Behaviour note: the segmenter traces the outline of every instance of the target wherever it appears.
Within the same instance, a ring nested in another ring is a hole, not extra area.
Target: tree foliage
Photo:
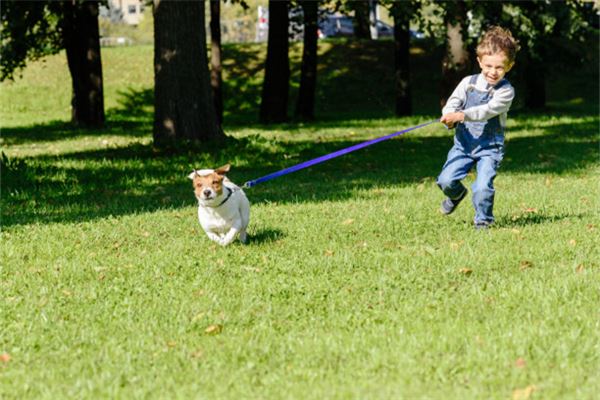
[[[4,0],[0,7],[0,17],[1,21],[0,30],[1,45],[0,50],[0,82],[7,79],[14,80],[14,74],[25,67],[28,60],[35,60],[51,54],[57,53],[63,46],[61,31],[61,15],[59,2]]]

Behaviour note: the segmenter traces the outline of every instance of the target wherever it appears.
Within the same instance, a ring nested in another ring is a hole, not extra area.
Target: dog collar
[[[225,199],[214,208],[217,208],[221,206],[226,202],[228,201],[231,196],[234,192],[234,191],[227,187],[224,188],[227,189],[228,193]]]

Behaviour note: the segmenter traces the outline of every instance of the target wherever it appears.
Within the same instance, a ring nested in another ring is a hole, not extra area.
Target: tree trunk
[[[410,85],[410,34],[409,25],[411,14],[405,10],[401,9],[401,5],[397,4],[392,9],[394,17],[394,51],[395,73],[395,114],[398,116],[407,116],[412,114],[411,90]]]
[[[544,63],[533,58],[530,54],[530,50],[526,48],[521,59],[523,64],[522,69],[524,77],[525,89],[524,99],[525,107],[531,110],[541,110],[545,108],[546,104],[545,71],[545,67]]]
[[[464,1],[460,1],[456,3],[451,3],[446,11],[446,15],[445,19],[447,31],[446,40],[446,51],[442,61],[442,78],[440,86],[440,101],[441,107],[444,107],[449,96],[461,80],[470,73],[471,68],[469,52],[463,39],[463,35],[467,19],[467,11]]]
[[[260,121],[263,123],[277,123],[287,121],[287,113],[289,89],[289,78],[290,74],[288,49],[289,51],[288,30],[289,21],[288,12],[288,5],[289,1],[273,0],[269,0],[269,22],[267,54],[260,112]]]
[[[361,39],[371,39],[369,17],[369,2],[366,0],[356,1],[350,2],[350,5],[353,9],[355,14],[354,19],[354,34],[356,38]]]
[[[79,3],[72,1],[64,1],[63,39],[66,52],[68,65],[72,81],[72,122],[80,126],[96,128],[103,127],[105,120],[103,96],[103,83],[101,57],[99,39],[98,10],[98,3],[94,1]]]
[[[178,142],[193,141],[205,142],[225,139],[218,123],[211,91],[206,44],[204,0],[196,1],[176,1],[154,0],[154,31],[155,43],[154,50],[155,92],[154,143],[158,146],[168,146]]]
[[[296,115],[300,118],[306,120],[310,120],[314,119],[314,112],[317,70],[318,32],[318,2],[310,0],[301,0],[300,5],[302,6],[304,18],[304,28],[303,49],[299,95],[296,110]]]
[[[369,21],[370,35],[371,39],[376,40],[379,38],[377,26],[377,22],[379,17],[378,12],[378,4],[377,0],[368,0],[369,16]]]
[[[223,115],[222,79],[221,41],[220,18],[220,0],[210,0],[210,10],[211,18],[210,22],[211,42],[211,84],[216,114],[219,125],[222,125]]]

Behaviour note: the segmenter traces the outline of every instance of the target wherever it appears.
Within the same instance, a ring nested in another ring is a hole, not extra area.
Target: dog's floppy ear
[[[229,173],[230,168],[230,164],[226,164],[226,165],[220,167],[215,170],[214,172],[220,175],[225,175],[228,171]]]
[[[188,178],[192,180],[194,179],[194,177],[198,175],[196,170],[193,171],[193,172],[188,175]]]

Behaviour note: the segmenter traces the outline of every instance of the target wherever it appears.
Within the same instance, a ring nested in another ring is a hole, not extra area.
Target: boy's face
[[[502,52],[490,55],[484,55],[478,58],[479,65],[486,80],[492,86],[498,83],[512,67],[514,63],[509,62],[505,54]]]

